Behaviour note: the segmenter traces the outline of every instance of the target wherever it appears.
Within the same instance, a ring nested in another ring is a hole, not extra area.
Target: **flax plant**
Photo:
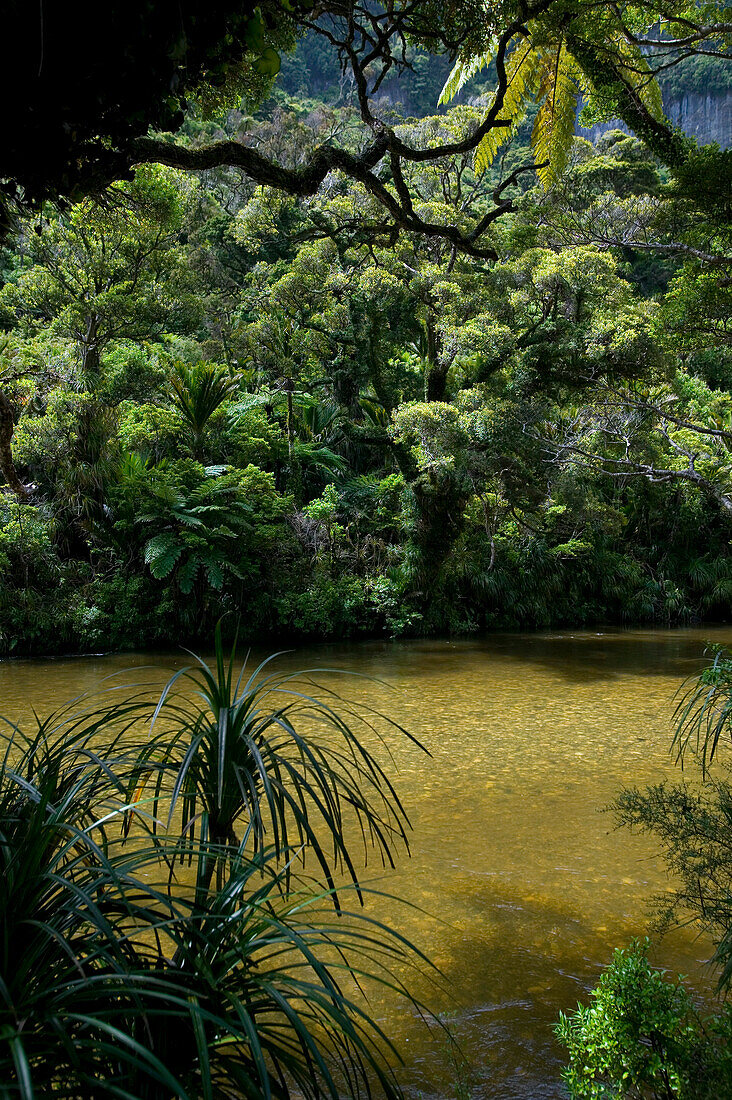
[[[391,780],[372,752],[362,743],[359,733],[376,733],[376,725],[384,723],[422,749],[420,743],[398,724],[371,710],[350,708],[333,693],[315,695],[303,690],[303,673],[291,675],[269,671],[270,658],[247,675],[246,664],[235,680],[233,649],[227,661],[217,627],[215,661],[211,665],[201,658],[174,675],[164,690],[153,716],[153,727],[162,722],[163,768],[174,773],[168,819],[178,821],[182,854],[195,848],[197,834],[223,852],[259,851],[269,844],[274,858],[284,861],[294,847],[316,859],[337,908],[336,872],[343,872],[359,891],[359,876],[348,837],[353,834],[385,864],[392,865],[398,847],[408,850],[408,818]],[[209,863],[200,885],[207,890],[215,868]],[[163,791],[158,781],[157,801]],[[221,875],[221,858],[215,862]],[[182,685],[188,692],[173,690]]]
[[[267,723],[265,689],[234,685],[217,639],[216,683],[225,688],[216,727],[224,732],[212,771],[197,762],[211,728],[208,696],[198,700],[201,718],[183,731],[189,747],[173,774],[175,814],[185,805],[186,844],[197,888],[192,890],[187,871],[179,881],[180,836],[155,817],[168,781],[169,757],[161,757],[161,731],[150,739],[140,734],[142,716],[150,721],[152,705],[140,696],[89,709],[75,707],[37,723],[31,735],[9,724],[0,765],[0,1097],[118,1097],[143,1100],[212,1100],[220,1097],[285,1100],[295,1092],[309,1100],[378,1094],[394,1100],[401,1096],[392,1068],[399,1056],[359,998],[359,984],[376,981],[408,995],[396,973],[416,957],[408,942],[362,912],[344,912],[346,890],[360,891],[354,870],[335,910],[332,886],[295,874],[285,817],[297,807],[296,844],[316,842],[315,817],[335,854],[317,858],[320,871],[346,861],[341,803],[349,802],[385,858],[390,858],[394,837],[403,838],[407,819],[387,780],[384,808],[357,793],[366,775],[379,793],[382,771],[345,731],[328,703],[324,710],[359,765],[348,779],[345,753],[334,760],[295,733],[292,708]],[[266,746],[278,730],[296,746],[299,771],[285,762],[284,749]],[[249,691],[248,725],[227,710]],[[241,774],[248,752],[263,763],[247,780]],[[170,698],[171,684],[153,713],[158,721]],[[195,808],[184,786],[196,775]],[[255,796],[260,791],[265,810],[257,821]],[[180,701],[166,712],[168,720],[182,714]],[[241,794],[239,804],[229,789],[231,777]],[[232,833],[244,821],[242,839]]]

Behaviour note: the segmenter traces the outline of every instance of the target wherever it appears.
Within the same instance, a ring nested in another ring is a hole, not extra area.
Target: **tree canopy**
[[[732,492],[729,337],[730,151],[698,146],[663,120],[654,82],[686,59],[718,64],[729,36],[720,5],[592,5],[589,0],[543,0],[534,4],[328,3],[271,7],[227,13],[225,5],[145,13],[113,4],[95,24],[94,67],[109,46],[97,96],[82,94],[81,6],[69,8],[40,65],[30,62],[40,13],[17,9],[7,25],[21,41],[8,66],[21,89],[0,176],[17,224],[0,253],[0,460],[0,646],[23,648],[142,644],[201,637],[228,607],[246,617],[248,635],[430,632],[610,619],[674,621],[691,616],[728,614],[732,589],[728,550]],[[612,129],[593,145],[572,135],[580,94],[592,119],[620,115],[643,139]],[[58,96],[46,89],[42,125],[33,114],[40,84],[56,71]]]
[[[134,164],[155,161],[191,171],[232,164],[254,180],[300,196],[313,195],[331,172],[338,171],[358,182],[381,206],[389,225],[443,238],[463,252],[487,259],[496,255],[481,239],[493,220],[512,207],[502,190],[494,193],[494,205],[465,229],[418,213],[408,179],[409,167],[476,150],[483,161],[499,135],[515,124],[523,90],[537,91],[542,102],[535,130],[537,154],[555,165],[565,156],[579,90],[589,97],[594,114],[621,117],[665,164],[677,169],[688,161],[692,145],[664,119],[654,75],[693,53],[725,57],[731,30],[722,0],[703,2],[645,0],[611,6],[584,0],[509,0],[488,7],[477,0],[437,4],[430,0],[404,0],[384,6],[336,0],[314,7],[303,1],[259,5],[184,0],[179,4],[112,3],[100,8],[80,0],[65,8],[35,9],[15,1],[5,16],[8,63],[4,68],[6,101],[18,102],[5,139],[0,177],[5,204],[34,205],[49,197],[68,201],[127,175]],[[179,126],[187,97],[235,88],[256,97],[279,66],[279,55],[305,30],[324,38],[352,83],[365,135],[356,150],[331,140],[316,147],[300,162],[289,165],[260,151],[253,142],[228,140],[194,146],[160,135]],[[459,58],[452,90],[490,57],[496,72],[496,91],[482,112],[459,136],[408,135],[381,110],[375,98],[388,72],[408,68],[410,44]]]

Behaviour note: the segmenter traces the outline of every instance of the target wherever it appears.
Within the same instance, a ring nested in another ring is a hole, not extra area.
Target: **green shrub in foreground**
[[[634,941],[627,949],[615,951],[612,963],[603,973],[588,1006],[580,1005],[571,1016],[561,1015],[555,1032],[569,1051],[569,1063],[562,1074],[573,1100],[615,1100],[621,1098],[651,1100],[718,1100],[732,1095],[732,1016],[728,1010],[722,1015],[703,1022],[695,1010],[691,997],[680,982],[674,982],[649,964],[647,956],[649,941]]]

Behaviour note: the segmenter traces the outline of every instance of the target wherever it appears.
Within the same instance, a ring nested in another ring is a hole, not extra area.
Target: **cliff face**
[[[701,145],[715,141],[724,149],[732,145],[732,92],[727,90],[720,92],[712,92],[705,94],[690,92],[665,104],[667,115],[674,124],[680,126],[688,135],[696,138]]]
[[[707,93],[692,91],[670,97],[664,96],[664,108],[668,118],[675,125],[679,126],[688,135],[696,138],[700,145],[716,141],[722,149],[732,146],[732,90],[713,90]],[[578,127],[578,133],[594,142],[605,132],[612,129],[627,130],[624,124],[618,121],[604,124],[599,124],[588,129]]]

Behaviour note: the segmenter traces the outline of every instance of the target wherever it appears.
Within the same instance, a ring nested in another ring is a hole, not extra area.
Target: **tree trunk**
[[[428,313],[426,324],[426,363],[425,398],[426,402],[444,401],[447,377],[447,366],[440,361],[440,338],[435,325],[435,318],[431,308]]]
[[[22,502],[29,499],[29,491],[19,478],[14,463],[12,454],[11,443],[14,431],[14,419],[11,405],[5,394],[0,389],[0,469],[9,487]]]
[[[82,369],[84,373],[95,378],[99,375],[101,364],[101,359],[98,332],[98,319],[96,315],[92,315],[88,320],[87,329],[82,342]]]

